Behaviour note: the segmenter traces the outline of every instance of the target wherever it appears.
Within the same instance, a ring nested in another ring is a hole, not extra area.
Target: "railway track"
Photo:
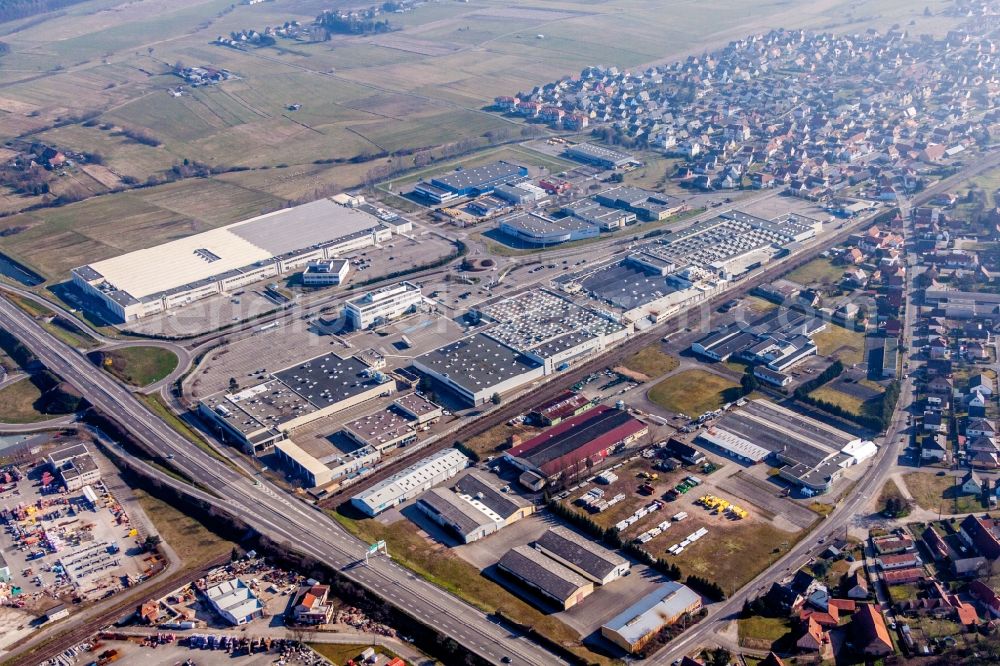
[[[55,657],[68,649],[85,641],[96,633],[99,629],[117,621],[140,603],[142,599],[157,598],[185,584],[203,577],[212,569],[222,565],[229,561],[230,557],[227,553],[196,570],[184,569],[158,580],[154,578],[148,587],[141,587],[133,594],[123,595],[121,600],[112,599],[109,606],[94,616],[83,621],[70,617],[68,621],[71,625],[66,630],[25,649],[2,662],[3,666],[35,666]]]

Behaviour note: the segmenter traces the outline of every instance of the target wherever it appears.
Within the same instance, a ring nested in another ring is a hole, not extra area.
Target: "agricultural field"
[[[276,197],[221,181],[201,179],[167,184],[159,187],[103,196],[58,208],[48,208],[0,219],[0,230],[18,230],[0,239],[0,252],[8,253],[49,280],[66,279],[71,268],[210,229],[281,208],[286,202]]]
[[[739,396],[739,385],[728,379],[702,369],[691,369],[673,375],[657,384],[650,390],[648,396],[651,401],[674,413],[684,413],[690,416],[695,416],[720,407],[727,402],[735,401]]]
[[[805,5],[769,0],[753,5],[727,0],[693,11],[681,0],[569,0],[552,7],[505,0],[428,4],[389,19],[398,31],[376,36],[334,36],[328,41],[312,43],[280,39],[273,47],[236,49],[211,44],[218,35],[296,20],[310,24],[321,6],[315,3],[234,4],[227,0],[184,0],[116,5],[105,0],[87,0],[55,13],[9,24],[3,41],[11,47],[0,67],[1,140],[44,141],[67,151],[96,152],[103,165],[76,169],[65,182],[74,192],[93,195],[127,181],[153,185],[177,165],[195,161],[213,168],[214,175],[182,185],[100,196],[79,205],[7,217],[0,229],[24,228],[2,239],[0,249],[52,280],[64,278],[69,268],[283,205],[285,201],[313,198],[319,193],[363,184],[371,168],[385,164],[372,156],[400,151],[427,150],[441,160],[440,145],[464,142],[481,149],[488,133],[494,140],[515,141],[530,134],[521,123],[484,110],[496,95],[517,93],[601,63],[629,68],[676,59],[773,26],[852,30],[904,22],[912,32],[942,32],[950,26],[909,3],[836,0]],[[175,64],[224,67],[236,76],[221,84],[170,93],[184,82],[171,72]],[[639,183],[657,185],[670,163],[658,159],[633,176]],[[1,210],[20,211],[40,200],[2,193]],[[122,129],[149,133],[149,145],[124,136]],[[562,162],[536,163],[560,171]],[[413,157],[404,157],[400,166],[413,166]],[[932,10],[945,0],[929,0]]]

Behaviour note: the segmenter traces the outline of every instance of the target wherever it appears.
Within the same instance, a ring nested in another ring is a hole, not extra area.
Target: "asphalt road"
[[[358,564],[368,546],[348,533],[324,513],[291,497],[261,480],[252,480],[210,455],[172,430],[141,402],[135,396],[77,352],[49,334],[37,322],[7,300],[0,297],[0,324],[30,348],[46,366],[77,387],[95,407],[117,422],[151,450],[173,459],[169,462],[183,474],[219,495],[216,505],[280,543],[285,541],[294,549],[313,556],[343,571],[344,575],[430,627],[451,638],[492,663],[501,663],[501,657],[509,657],[514,664],[561,664],[558,658],[535,644],[488,620],[482,612],[382,556],[372,557],[369,565]]]

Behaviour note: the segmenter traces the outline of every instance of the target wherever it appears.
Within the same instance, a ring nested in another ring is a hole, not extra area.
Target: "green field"
[[[775,618],[759,616],[742,617],[738,621],[738,633],[740,644],[745,647],[760,649],[769,649],[772,644],[788,634],[792,631],[791,621],[787,618]]]
[[[308,645],[315,651],[330,661],[336,666],[341,666],[353,659],[355,663],[359,663],[358,657],[363,651],[369,647],[373,647],[376,653],[380,655],[385,655],[391,659],[397,655],[391,651],[381,646],[368,644],[342,644],[309,642]]]
[[[864,401],[855,396],[843,392],[829,386],[823,386],[808,394],[813,398],[827,402],[842,408],[853,414],[861,415],[863,411]]]
[[[623,363],[624,367],[631,371],[643,374],[652,379],[672,371],[678,367],[679,361],[676,357],[662,351],[657,344],[646,348],[629,358]]]
[[[161,347],[138,346],[120,348],[101,352],[103,359],[101,367],[122,381],[137,387],[143,387],[165,378],[177,367],[178,359],[174,353]]]
[[[769,523],[757,521],[750,525],[742,525],[736,528],[716,531],[709,526],[709,536],[690,545],[678,556],[663,554],[671,563],[676,563],[685,575],[693,574],[705,577],[719,584],[727,594],[731,594],[749,581],[785,552],[798,540],[801,533],[790,533],[777,529]]]
[[[933,474],[917,472],[912,472],[904,475],[903,480],[918,506],[926,510],[943,512],[943,514],[976,512],[983,508],[981,501],[974,496],[960,493],[955,484],[955,476],[937,476]]]
[[[817,258],[794,270],[785,276],[789,280],[793,281],[805,286],[822,284],[827,285],[838,283],[845,270],[833,264],[829,259]]]
[[[54,416],[41,413],[34,406],[42,396],[41,392],[28,377],[0,389],[0,422],[15,424],[35,423],[51,419]]]
[[[698,369],[683,371],[664,380],[654,386],[649,392],[649,400],[675,413],[683,413],[695,417],[707,411],[717,409],[727,402],[735,401],[739,396],[739,385],[718,375]]]
[[[865,338],[864,334],[829,322],[827,327],[813,336],[813,340],[817,347],[817,353],[822,356],[833,356],[840,360],[846,367],[863,362],[865,350]]]

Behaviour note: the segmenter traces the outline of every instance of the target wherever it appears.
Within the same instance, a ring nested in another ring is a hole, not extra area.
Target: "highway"
[[[542,665],[562,663],[557,657],[523,637],[516,636],[486,618],[485,614],[381,555],[372,557],[369,565],[359,564],[368,545],[350,535],[324,513],[290,497],[262,480],[252,480],[215,458],[175,432],[123,386],[89,362],[83,355],[56,339],[29,316],[6,299],[0,297],[0,324],[23,342],[50,369],[78,388],[97,409],[118,423],[148,449],[165,457],[172,456],[171,464],[184,475],[220,496],[214,504],[279,543],[286,542],[294,549],[340,569],[345,576],[434,630],[451,638],[489,662],[498,664],[506,656],[515,664]]]

